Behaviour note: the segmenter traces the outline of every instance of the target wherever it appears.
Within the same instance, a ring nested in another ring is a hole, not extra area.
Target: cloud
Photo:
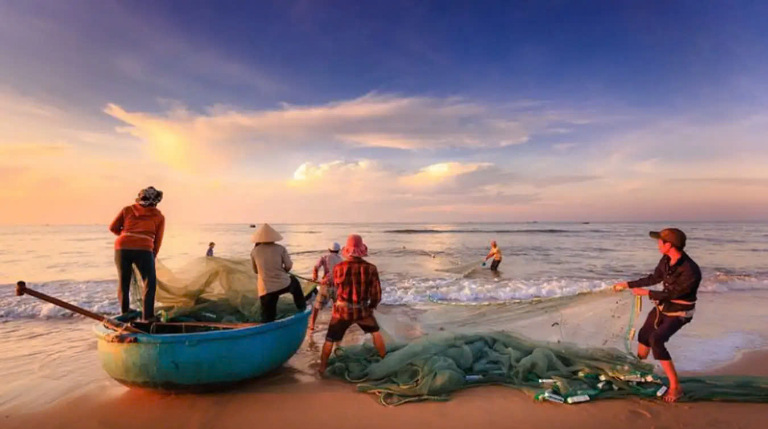
[[[244,155],[274,150],[279,146],[279,150],[333,148],[387,148],[413,151],[455,148],[494,148],[526,143],[536,132],[545,132],[549,125],[569,120],[569,114],[498,108],[458,98],[404,97],[388,94],[370,93],[359,98],[305,106],[284,103],[279,108],[263,110],[239,110],[230,106],[214,105],[204,113],[195,113],[178,106],[162,114],[128,111],[117,104],[108,104],[103,111],[126,124],[117,130],[135,136],[147,143],[150,151],[169,164],[180,167],[189,166],[205,159],[209,164],[211,155],[218,154],[222,161],[236,159]],[[584,120],[574,116],[571,120],[576,122]]]
[[[467,184],[468,181],[473,181],[477,185],[483,184],[487,179],[498,181],[502,177],[491,163],[472,163],[450,162],[443,162],[430,165],[421,169],[416,173],[399,178],[399,182],[406,186],[422,189],[448,184]]]
[[[727,177],[717,177],[715,178],[709,177],[703,178],[690,178],[676,179],[676,181],[682,183],[705,184],[726,186],[753,187],[768,187],[768,178],[749,178]]]
[[[544,188],[563,185],[580,183],[598,180],[601,179],[601,176],[591,175],[575,175],[571,176],[554,176],[537,178],[533,178],[527,181],[537,188]]]
[[[355,161],[336,161],[322,164],[304,163],[295,171],[292,186],[300,189],[308,196],[336,196],[338,201],[375,201],[380,204],[416,209],[431,206],[487,203],[492,200],[496,204],[515,204],[532,201],[536,194],[526,182],[490,163],[472,163],[450,162],[432,164],[412,172],[399,170],[371,160]],[[343,190],[343,199],[339,194],[339,189]]]
[[[49,143],[8,143],[0,145],[0,162],[6,162],[10,161],[17,162],[22,159],[34,158],[36,160],[44,158],[59,156],[64,153],[72,150],[72,145],[62,142],[53,142]]]
[[[557,143],[559,144],[555,144],[552,146],[555,151],[561,152],[565,152],[577,146],[577,144],[575,143]]]

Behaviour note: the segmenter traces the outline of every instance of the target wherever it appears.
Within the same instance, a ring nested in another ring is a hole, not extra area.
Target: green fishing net
[[[383,405],[392,406],[415,401],[429,400],[446,401],[455,390],[489,384],[498,384],[526,390],[534,394],[536,399],[562,403],[578,403],[596,399],[630,397],[656,397],[664,394],[663,379],[653,374],[653,367],[618,349],[582,348],[567,344],[538,342],[507,332],[483,334],[440,333],[427,335],[408,343],[389,344],[387,356],[382,360],[374,348],[368,344],[337,348],[329,363],[328,374],[358,384],[358,391],[376,394]],[[734,377],[685,377],[680,380],[685,393],[681,401],[710,400],[745,402],[768,402],[768,378],[738,376]]]
[[[490,384],[498,384],[530,391],[537,399],[556,402],[577,403],[596,399],[630,397],[655,397],[663,393],[664,380],[653,373],[653,366],[640,361],[631,354],[630,346],[634,335],[635,320],[640,310],[637,301],[606,293],[605,298],[615,302],[610,322],[598,326],[580,321],[585,312],[570,306],[575,298],[548,299],[506,306],[503,315],[507,321],[524,321],[548,328],[552,332],[541,337],[551,341],[535,341],[507,331],[484,334],[441,332],[426,335],[406,343],[388,342],[388,355],[382,360],[374,348],[367,344],[337,348],[330,362],[328,374],[356,383],[360,391],[376,394],[382,404],[392,406],[414,401],[445,400],[456,390]],[[258,322],[261,316],[256,287],[257,278],[248,259],[199,258],[174,271],[157,261],[157,313],[163,321]],[[681,377],[684,394],[682,401],[709,400],[748,402],[768,402],[768,378],[740,376],[707,377]],[[278,303],[278,317],[285,317],[297,311],[290,294],[285,294]],[[592,339],[577,346],[560,341],[578,334]],[[141,296],[139,283],[135,281],[132,293],[133,298]],[[314,286],[305,281],[302,286],[308,293]],[[425,320],[424,327],[437,329]]]
[[[164,322],[202,321],[230,323],[257,322],[261,320],[260,304],[256,288],[257,276],[253,271],[250,259],[237,260],[214,257],[204,257],[194,259],[179,269],[171,270],[158,260],[156,264],[157,287],[156,292],[156,314]],[[292,315],[298,311],[290,294],[284,294],[278,302],[277,313],[278,319]],[[135,307],[141,309],[141,276],[135,266],[131,294]],[[305,295],[315,287],[312,283],[301,281]]]

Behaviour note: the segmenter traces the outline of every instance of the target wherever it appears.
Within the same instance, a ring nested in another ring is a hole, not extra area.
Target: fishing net
[[[258,277],[253,271],[250,259],[235,260],[215,257],[204,257],[195,259],[173,272],[158,260],[156,264],[157,287],[156,292],[156,315],[163,321],[203,321],[228,323],[257,322],[261,320],[261,309],[256,287]],[[294,314],[298,311],[290,294],[285,294],[279,299],[277,309],[278,319]],[[137,308],[141,307],[142,286],[138,280],[142,278],[135,266],[131,294]],[[305,295],[315,287],[311,283],[301,281]]]
[[[486,265],[485,260],[480,260],[462,264],[448,268],[438,269],[435,271],[457,274],[463,277],[468,275],[474,271],[482,268]]]
[[[329,374],[358,384],[358,390],[375,394],[382,405],[393,406],[409,402],[426,400],[447,401],[451,392],[461,389],[488,384],[498,384],[526,390],[534,394],[536,399],[562,403],[577,403],[597,399],[631,397],[655,397],[664,394],[663,379],[653,374],[653,367],[618,349],[612,348],[582,348],[562,343],[538,342],[507,332],[484,334],[440,333],[427,335],[408,343],[389,344],[387,357],[381,359],[374,348],[367,344],[338,348],[331,359],[327,370]],[[711,400],[745,402],[768,402],[768,377],[686,377],[680,379],[685,393],[680,401]]]
[[[375,349],[367,344],[336,348],[328,369],[328,374],[357,383],[359,391],[375,393],[382,404],[390,406],[421,400],[447,400],[455,390],[490,384],[499,384],[532,392],[538,400],[568,403],[577,403],[601,398],[652,397],[663,394],[664,379],[654,374],[652,365],[640,361],[631,354],[631,347],[641,302],[626,294],[598,292],[567,297],[495,304],[504,306],[503,311],[487,311],[487,307],[463,307],[445,306],[440,318],[431,319],[428,311],[420,322],[424,332],[432,332],[406,342],[388,342],[388,355],[383,359],[379,358]],[[158,315],[165,321],[255,322],[260,320],[260,308],[256,290],[257,278],[248,259],[200,258],[177,270],[171,270],[157,262],[157,291]],[[708,400],[755,402],[768,402],[768,378],[740,377],[685,377],[680,380],[685,393],[681,401]],[[280,318],[297,312],[291,296],[286,293],[277,305]],[[510,330],[478,335],[497,323],[500,318]],[[454,310],[464,321],[460,324],[443,325]],[[472,263],[462,267],[462,273],[480,263]],[[132,296],[141,296],[136,282]],[[313,288],[307,281],[303,286],[306,293]]]

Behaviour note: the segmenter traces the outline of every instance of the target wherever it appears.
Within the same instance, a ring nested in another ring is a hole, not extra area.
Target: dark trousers
[[[501,260],[494,260],[491,265],[490,269],[492,270],[490,271],[497,271],[499,266],[501,262]]]
[[[262,314],[262,323],[268,323],[274,321],[276,318],[277,305],[279,298],[282,294],[289,293],[293,294],[294,303],[299,311],[304,311],[306,308],[306,300],[299,282],[297,278],[293,276],[290,276],[290,284],[286,288],[276,291],[268,293],[260,297],[260,301]]]
[[[668,316],[659,312],[658,308],[654,308],[649,314],[643,326],[638,334],[638,342],[652,349],[655,360],[664,361],[671,360],[671,357],[665,345],[672,335],[693,319],[677,316]]]
[[[130,301],[129,294],[132,276],[133,276],[133,265],[135,265],[139,271],[143,280],[140,284],[143,284],[143,305],[142,314],[144,321],[154,316],[154,306],[156,287],[155,254],[151,251],[145,250],[124,249],[115,251],[115,262],[117,267],[119,280],[118,295],[118,300],[120,301],[122,314],[130,311]]]

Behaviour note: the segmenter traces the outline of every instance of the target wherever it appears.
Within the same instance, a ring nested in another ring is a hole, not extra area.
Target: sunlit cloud
[[[406,150],[430,150],[452,148],[497,148],[528,142],[533,134],[544,131],[551,123],[569,120],[568,114],[562,113],[511,110],[455,98],[405,97],[387,94],[371,93],[358,98],[308,106],[285,104],[270,110],[245,110],[219,105],[213,106],[204,113],[194,113],[179,105],[163,114],[129,111],[116,104],[108,104],[103,112],[127,124],[118,128],[120,132],[128,133],[144,141],[160,160],[174,166],[186,167],[204,161],[210,165],[212,156],[231,160],[256,151],[273,150],[279,145],[280,150],[308,150],[333,147],[350,148],[359,147],[388,148]],[[575,116],[572,121],[584,121]]]
[[[355,99],[308,106],[284,105],[272,110],[245,110],[218,104],[198,114],[176,101],[163,100],[164,114],[128,110],[112,103],[103,110],[123,124],[100,129],[84,118],[10,90],[0,94],[0,110],[12,116],[12,124],[0,124],[0,200],[3,206],[0,223],[93,223],[109,221],[115,209],[132,201],[139,189],[153,184],[167,193],[162,210],[175,222],[237,222],[376,221],[547,220],[742,219],[768,214],[768,208],[758,195],[768,184],[764,166],[768,164],[763,138],[768,128],[767,116],[757,115],[726,120],[705,122],[682,118],[666,118],[594,137],[571,123],[566,142],[541,144],[540,139],[561,135],[547,131],[561,123],[588,122],[585,117],[547,110],[527,111],[525,106],[506,111],[458,98],[432,98],[371,94]],[[355,150],[373,147],[396,149],[389,158],[353,156]],[[278,158],[293,158],[273,165],[263,159],[270,154]],[[447,158],[438,155],[446,148],[451,149]],[[525,149],[527,155],[517,158],[518,149]],[[258,174],[263,168],[271,168],[269,174]],[[689,192],[691,187],[707,192]]]

